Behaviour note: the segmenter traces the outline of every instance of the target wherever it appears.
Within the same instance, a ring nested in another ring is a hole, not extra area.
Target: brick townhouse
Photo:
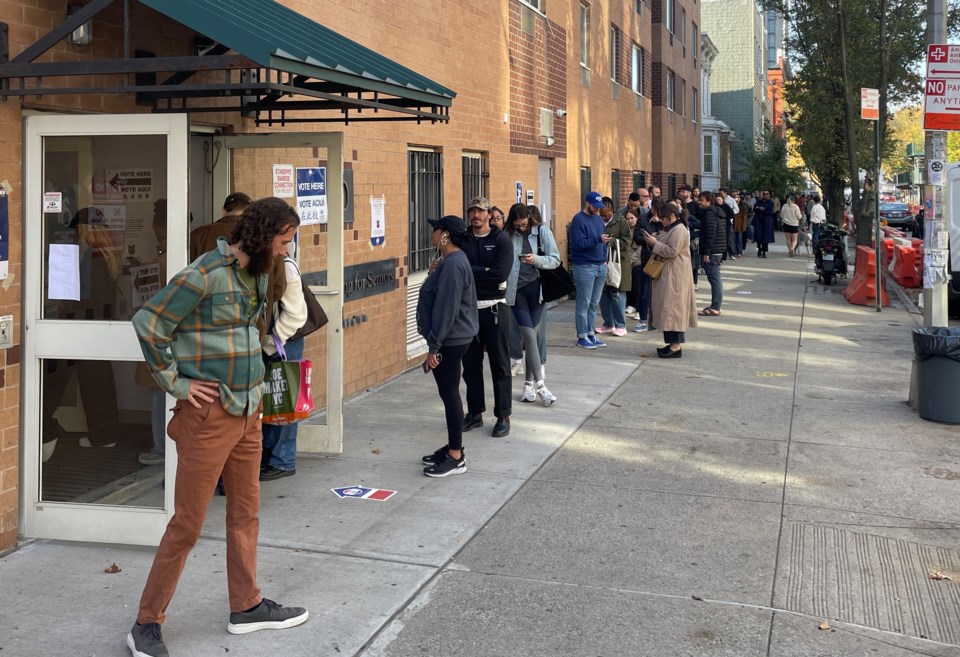
[[[342,399],[403,373],[422,352],[411,312],[431,255],[426,219],[448,213],[463,214],[468,197],[480,193],[505,210],[518,198],[540,206],[565,251],[565,227],[590,188],[624,201],[635,186],[657,184],[666,194],[682,184],[699,182],[699,8],[696,1],[467,0],[455,2],[360,0],[351,3],[256,0],[0,0],[0,178],[6,193],[0,204],[0,311],[0,551],[16,546],[17,536],[153,544],[172,512],[175,464],[140,466],[136,456],[151,445],[152,405],[153,391],[136,370],[140,355],[129,319],[148,296],[186,263],[189,230],[219,218],[222,200],[230,191],[287,196],[307,220],[297,236],[300,268],[330,316],[338,319],[307,340],[307,355],[315,362],[314,397],[327,412],[301,432],[300,450],[335,454],[344,440],[339,410]]]

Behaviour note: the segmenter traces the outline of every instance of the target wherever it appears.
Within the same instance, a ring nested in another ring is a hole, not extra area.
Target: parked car
[[[888,226],[904,230],[908,230],[913,234],[918,234],[916,217],[905,203],[880,203],[880,215],[881,221],[885,221]]]

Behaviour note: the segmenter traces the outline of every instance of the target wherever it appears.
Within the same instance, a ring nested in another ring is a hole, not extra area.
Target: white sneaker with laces
[[[534,387],[532,382],[525,382],[521,398],[521,402],[530,403],[536,401],[537,397]]]
[[[511,375],[516,376],[524,374],[524,363],[523,359],[514,359],[512,363],[511,370]]]
[[[538,383],[536,392],[544,406],[547,407],[551,406],[558,398],[548,390],[542,381]]]

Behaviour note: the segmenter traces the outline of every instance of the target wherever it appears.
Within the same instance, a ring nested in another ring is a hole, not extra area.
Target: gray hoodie
[[[416,320],[418,332],[427,342],[430,353],[436,354],[441,347],[469,344],[479,329],[476,292],[473,271],[467,256],[461,251],[456,251],[443,259],[434,271],[428,275],[419,292]]]

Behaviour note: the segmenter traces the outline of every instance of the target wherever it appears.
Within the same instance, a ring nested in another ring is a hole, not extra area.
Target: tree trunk
[[[838,4],[838,34],[840,42],[841,76],[844,99],[844,121],[845,125],[851,194],[851,208],[856,212],[860,207],[859,184],[859,168],[856,147],[856,136],[854,112],[847,61],[846,46],[846,23],[842,0]],[[857,244],[870,244],[870,226],[863,226],[868,222],[860,221],[861,217],[857,216]]]

